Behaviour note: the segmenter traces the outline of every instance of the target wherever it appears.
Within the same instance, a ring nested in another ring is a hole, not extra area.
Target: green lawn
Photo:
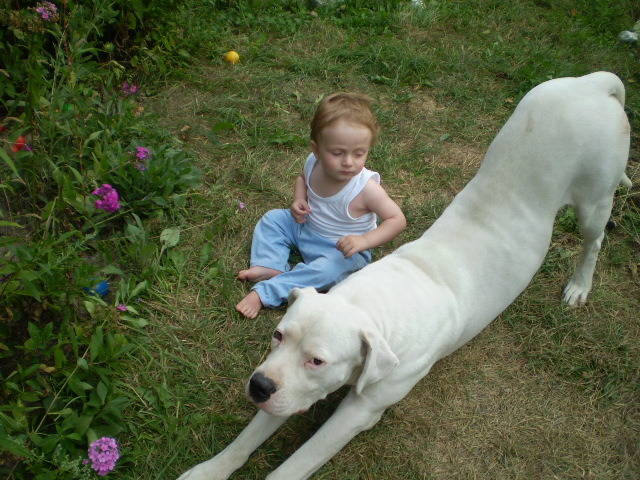
[[[238,8],[212,8],[216,2],[198,2],[178,14],[177,29],[195,46],[193,65],[175,71],[166,81],[145,91],[144,108],[195,152],[204,175],[204,186],[190,195],[187,208],[172,221],[182,231],[181,242],[169,252],[168,279],[156,285],[147,307],[149,323],[128,359],[128,372],[120,385],[133,400],[125,420],[132,430],[119,439],[126,456],[113,478],[169,479],[221,450],[244,428],[256,410],[244,397],[244,382],[268,351],[269,338],[284,310],[263,311],[255,321],[244,319],[233,308],[249,288],[234,279],[239,270],[247,267],[252,230],[262,213],[290,205],[294,182],[308,153],[308,124],[320,96],[340,89],[371,95],[383,130],[368,166],[381,173],[386,189],[404,211],[410,226],[393,244],[377,250],[377,259],[425,231],[476,171],[491,140],[527,90],[548,79],[605,70],[617,73],[626,84],[628,112],[634,134],[628,173],[636,187],[619,192],[612,215],[616,226],[607,233],[588,306],[572,310],[560,304],[560,293],[576,261],[580,240],[572,211],[561,212],[548,257],[532,284],[495,322],[469,344],[435,366],[406,399],[389,410],[375,428],[358,436],[312,478],[319,479],[634,479],[640,471],[638,366],[640,362],[640,228],[639,173],[640,45],[619,42],[618,32],[632,28],[640,13],[634,1],[574,0],[480,0],[424,1],[424,8],[413,9],[408,2],[354,1],[310,10],[285,1],[280,8],[257,0]],[[293,452],[330,415],[344,392],[339,391],[304,415],[293,418],[232,478],[262,479]],[[231,49],[240,53],[240,63],[226,63],[223,56]]]

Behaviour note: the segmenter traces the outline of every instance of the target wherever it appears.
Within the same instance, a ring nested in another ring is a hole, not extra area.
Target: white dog
[[[293,414],[306,411],[310,406],[345,384],[353,386],[329,420],[304,445],[266,478],[273,480],[307,479],[358,433],[375,425],[386,408],[402,399],[436,362],[462,346],[498,316],[526,287],[546,257],[556,213],[566,203],[575,206],[584,243],[580,261],[564,292],[564,299],[570,306],[584,303],[590,290],[595,265],[617,185],[632,186],[624,172],[629,150],[630,127],[623,109],[625,89],[614,74],[599,72],[577,78],[555,79],[539,85],[525,96],[489,148],[479,172],[424,235],[346,279],[323,296],[311,288],[292,291],[289,309],[273,334],[272,351],[264,363],[256,369],[247,386],[247,395],[261,409],[239,437],[218,455],[183,474],[179,480],[223,480],[244,464],[251,453]]]

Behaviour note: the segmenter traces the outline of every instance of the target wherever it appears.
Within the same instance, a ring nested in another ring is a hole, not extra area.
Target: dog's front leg
[[[178,480],[226,480],[235,471],[245,463],[253,451],[275,432],[287,419],[287,417],[277,417],[260,410],[238,437],[216,456],[194,467],[181,475]]]
[[[303,480],[308,478],[317,470],[330,459],[357,434],[374,426],[380,418],[386,407],[374,404],[366,398],[357,395],[353,388],[343,400],[335,412],[307,442],[303,445],[277,469],[267,476],[267,480]]]

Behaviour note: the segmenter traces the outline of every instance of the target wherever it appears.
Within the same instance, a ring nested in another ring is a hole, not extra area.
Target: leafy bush
[[[85,462],[88,445],[102,437],[113,437],[126,428],[121,416],[130,401],[116,380],[121,357],[132,348],[124,327],[141,328],[147,324],[134,305],[145,294],[165,251],[180,240],[177,227],[164,229],[157,244],[150,240],[148,219],[162,218],[186,204],[186,194],[200,183],[200,174],[179,142],[147,121],[137,97],[146,72],[162,72],[174,54],[174,37],[163,32],[163,12],[176,7],[180,1],[81,1],[54,2],[3,2],[0,11],[0,113],[0,247],[0,450],[0,472],[12,478],[63,479],[93,476]]]

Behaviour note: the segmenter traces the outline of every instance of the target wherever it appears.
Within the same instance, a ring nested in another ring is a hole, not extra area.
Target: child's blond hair
[[[317,143],[319,142],[322,130],[331,124],[339,120],[343,120],[364,126],[372,132],[372,139],[371,144],[374,144],[380,129],[376,118],[371,108],[372,99],[366,95],[338,92],[324,97],[321,101],[311,122],[311,140]]]

